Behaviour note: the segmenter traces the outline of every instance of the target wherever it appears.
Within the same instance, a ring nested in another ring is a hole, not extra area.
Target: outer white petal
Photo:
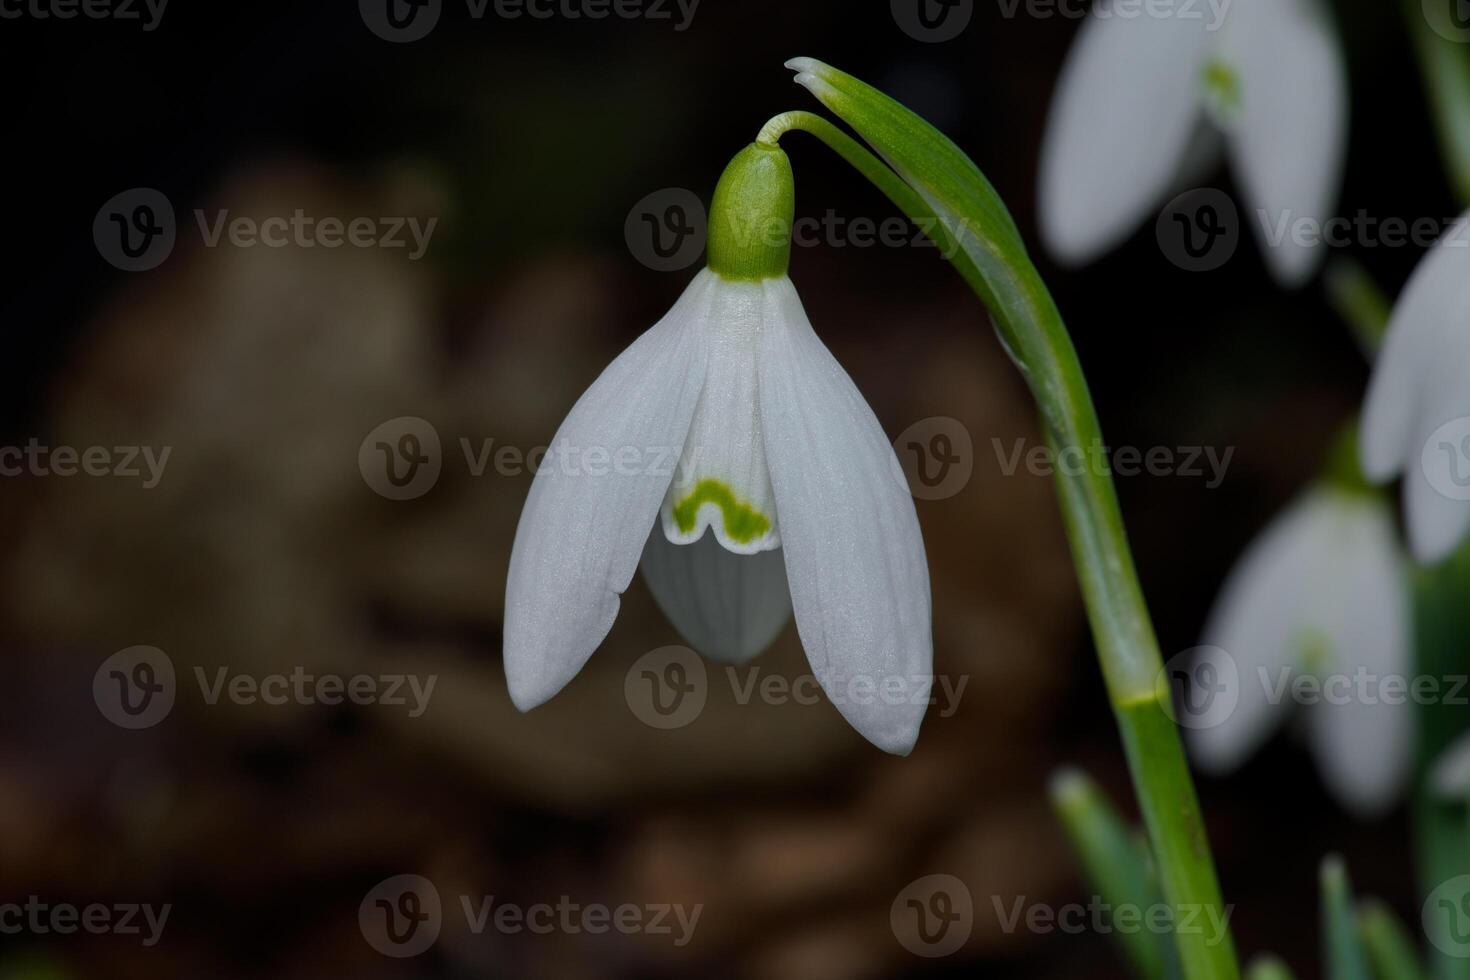
[[[1318,227],[1335,213],[1347,142],[1349,107],[1347,75],[1335,24],[1318,0],[1237,0],[1229,14],[1223,60],[1239,79],[1239,108],[1228,139],[1232,161],[1251,212],[1247,217],[1262,245],[1269,268],[1284,285],[1300,285],[1311,276],[1326,257],[1326,244],[1294,241],[1293,224],[1307,218]]]
[[[759,358],[761,416],[798,631],[815,676],[839,710],[859,732],[885,751],[906,755],[916,741],[932,682],[931,607],[927,563],[915,508],[890,441],[848,375],[814,333],[791,282],[783,278],[764,283],[766,310]]]
[[[1384,348],[1380,353],[1368,392],[1363,417],[1361,448],[1364,468],[1371,479],[1387,481],[1410,465],[1417,465],[1423,398],[1434,364],[1442,357],[1443,347],[1456,332],[1470,332],[1470,212],[1466,213],[1421,261],[1394,310]]]
[[[1186,736],[1194,759],[1205,770],[1222,772],[1234,769],[1266,741],[1285,718],[1289,707],[1289,694],[1282,696],[1282,683],[1299,669],[1305,634],[1311,625],[1310,590],[1321,569],[1320,556],[1331,527],[1331,503],[1319,492],[1311,492],[1290,506],[1253,542],[1230,573],[1210,615],[1202,638],[1205,644],[1223,649],[1233,660],[1238,673],[1239,698],[1233,711],[1212,726],[1189,729]]]
[[[1410,447],[1410,458],[1405,470],[1403,491],[1408,535],[1413,553],[1421,562],[1434,564],[1448,557],[1458,546],[1470,529],[1470,475],[1467,471],[1470,430],[1470,307],[1462,307],[1457,328],[1437,345],[1433,362],[1427,366],[1421,385],[1420,401],[1423,406]]]
[[[716,277],[704,336],[708,353],[706,375],[684,453],[661,511],[661,524],[670,542],[692,545],[710,528],[724,548],[744,555],[780,548],[776,509],[762,437],[757,396],[757,349],[764,313],[764,291],[759,283],[726,281]]]
[[[655,527],[648,540],[641,566],[643,576],[659,606],[691,646],[707,657],[726,663],[742,664],[759,655],[772,643],[791,617],[792,609],[784,558],[780,549],[744,555],[731,552],[720,545],[712,531],[692,545],[671,544],[660,527]]]
[[[1470,798],[1470,736],[1463,736],[1449,746],[1434,762],[1429,771],[1429,785],[1438,796],[1458,802],[1463,802]]]
[[[1316,619],[1327,641],[1328,663],[1318,671],[1324,677],[1339,678],[1324,685],[1322,702],[1307,708],[1313,748],[1325,783],[1341,803],[1362,816],[1378,816],[1396,802],[1409,777],[1413,757],[1414,717],[1407,686],[1411,665],[1407,569],[1388,506],[1379,499],[1358,494],[1334,492],[1331,531],[1322,552],[1323,572],[1313,585]]]
[[[504,660],[510,694],[518,709],[528,710],[551,698],[574,677],[610,629],[673,475],[673,465],[684,445],[705,374],[704,327],[714,276],[701,271],[669,313],[618,357],[577,402],[561,426],[534,481],[516,533],[509,567],[504,628]]]
[[[1083,24],[1063,69],[1050,112],[1042,146],[1039,185],[1039,228],[1049,249],[1062,261],[1082,263],[1098,256],[1132,234],[1159,206],[1177,178],[1203,113],[1199,77],[1213,37],[1202,18],[1093,16]]]

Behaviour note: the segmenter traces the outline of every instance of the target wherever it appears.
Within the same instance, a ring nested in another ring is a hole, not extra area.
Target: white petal
[[[643,576],[660,608],[690,645],[704,655],[724,663],[742,664],[759,655],[772,643],[790,619],[792,610],[784,557],[780,549],[747,555],[733,553],[720,545],[712,531],[690,546],[672,544],[659,526],[650,534],[641,565]]]
[[[764,313],[763,289],[759,283],[726,281],[716,276],[705,331],[705,344],[708,354],[706,376],[682,458],[661,510],[662,527],[669,540],[677,544],[693,544],[710,528],[724,548],[744,555],[780,548],[777,514],[761,432],[757,394],[757,346]]]
[[[1463,736],[1453,743],[1434,761],[1429,773],[1429,784],[1434,793],[1442,798],[1462,803],[1470,798],[1470,736]]]
[[[767,312],[761,338],[759,369],[761,416],[798,631],[814,674],[836,706],[858,731],[885,751],[906,755],[916,741],[932,682],[931,608],[927,564],[915,508],[890,442],[855,385],[813,331],[791,282],[783,279],[764,282]]]
[[[1321,494],[1311,493],[1289,506],[1249,547],[1228,576],[1203,632],[1203,643],[1222,649],[1232,658],[1238,672],[1239,698],[1233,711],[1215,725],[1190,729],[1186,735],[1194,760],[1207,771],[1226,772],[1238,766],[1272,735],[1287,713],[1288,703],[1277,695],[1283,678],[1293,675],[1299,663],[1304,631],[1310,626],[1307,592],[1318,570],[1318,558],[1330,525],[1331,512]]]
[[[1049,249],[1061,260],[1081,264],[1110,249],[1134,232],[1159,205],[1177,178],[1203,113],[1199,78],[1212,38],[1205,20],[1196,18],[1092,16],[1084,23],[1064,66],[1048,119],[1041,155],[1039,215],[1041,232]]]
[[[1305,219],[1316,229],[1333,215],[1340,187],[1348,133],[1348,82],[1336,25],[1318,0],[1238,0],[1230,12],[1221,59],[1238,80],[1239,106],[1228,140],[1233,165],[1252,213],[1248,219],[1262,244],[1268,266],[1283,285],[1294,286],[1306,282],[1326,257],[1326,245],[1319,242],[1300,243],[1289,230]],[[1288,231],[1273,243],[1279,229]]]
[[[1449,557],[1470,530],[1470,430],[1470,319],[1470,308],[1459,314],[1463,325],[1440,343],[1420,382],[1422,409],[1411,445],[1411,459],[1405,471],[1403,491],[1408,535],[1415,558],[1430,565]]]
[[[710,303],[713,275],[706,270],[698,275],[670,312],[617,358],[577,402],[561,426],[533,482],[514,540],[508,577],[504,629],[504,661],[511,698],[520,710],[528,710],[551,698],[574,677],[609,631],[673,475],[673,462],[682,452],[704,377],[703,321]]]
[[[1420,262],[1395,307],[1384,347],[1378,358],[1364,407],[1361,446],[1364,469],[1371,478],[1385,482],[1419,460],[1422,396],[1432,367],[1441,356],[1441,346],[1456,333],[1470,329],[1470,212],[1466,213]]]
[[[1396,802],[1409,777],[1413,753],[1413,705],[1407,700],[1411,663],[1407,568],[1388,507],[1377,498],[1339,492],[1334,495],[1335,516],[1323,556],[1324,569],[1314,587],[1315,615],[1327,642],[1328,663],[1318,670],[1319,675],[1341,679],[1324,687],[1323,700],[1308,709],[1313,747],[1325,783],[1339,801],[1361,816],[1378,816]],[[1397,692],[1387,685],[1391,678],[1403,688]]]

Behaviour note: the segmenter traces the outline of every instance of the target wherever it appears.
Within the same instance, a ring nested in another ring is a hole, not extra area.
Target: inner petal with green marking
[[[756,554],[781,547],[774,493],[767,466],[758,394],[756,342],[767,312],[760,283],[723,280],[717,285],[706,329],[708,352],[706,376],[683,451],[662,508],[661,521],[665,537],[676,545],[691,545],[711,533],[723,548],[737,554]]]

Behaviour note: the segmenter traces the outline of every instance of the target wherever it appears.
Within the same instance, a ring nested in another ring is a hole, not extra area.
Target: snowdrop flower
[[[1440,798],[1456,802],[1470,801],[1470,734],[1454,740],[1440,755],[1430,767],[1428,774],[1428,784],[1433,793]]]
[[[1040,230],[1053,255],[1074,265],[1088,262],[1121,243],[1179,191],[1215,165],[1223,141],[1251,213],[1243,219],[1255,228],[1273,274],[1285,285],[1300,285],[1311,276],[1324,254],[1316,240],[1336,201],[1346,143],[1348,108],[1346,73],[1335,29],[1319,0],[1214,0],[1207,4],[1171,4],[1160,10],[1103,2],[1082,27],[1062,72],[1044,137],[1039,184]]]
[[[1378,359],[1365,404],[1361,448],[1366,474],[1375,481],[1387,481],[1403,472],[1407,532],[1413,552],[1422,562],[1436,562],[1450,555],[1470,528],[1470,375],[1465,371],[1470,359],[1470,215],[1466,213],[1421,262],[1394,309],[1384,347]]]
[[[1203,642],[1228,654],[1238,675],[1232,680],[1239,699],[1219,698],[1224,710],[1187,728],[1191,753],[1202,769],[1219,773],[1236,768],[1269,738],[1299,701],[1309,742],[1327,788],[1349,809],[1365,817],[1381,813],[1396,801],[1410,772],[1414,721],[1406,690],[1395,692],[1411,669],[1407,563],[1398,545],[1389,506],[1371,491],[1327,483],[1309,491],[1285,512],[1253,543],[1231,573],[1207,623]]]
[[[510,695],[523,712],[549,700],[575,676],[609,632],[640,557],[651,589],[677,628],[705,654],[730,662],[746,662],[773,640],[792,613],[815,678],[851,724],[880,749],[906,755],[916,740],[933,678],[928,567],[914,505],[890,442],[853,382],[814,332],[787,272],[795,192],[789,162],[777,146],[757,142],[738,154],[718,184],[711,210],[708,262],[669,313],[616,359],[570,410],[535,478],[515,536],[507,586],[503,651]]]

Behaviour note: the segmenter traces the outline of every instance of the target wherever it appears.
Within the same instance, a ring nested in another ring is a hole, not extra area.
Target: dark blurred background
[[[999,454],[1039,441],[1026,395],[977,302],[931,248],[797,247],[791,271],[814,323],[894,435],[929,418],[957,419],[973,440],[973,477],[946,499],[919,501],[934,583],[936,671],[969,683],[950,717],[932,708],[914,755],[890,759],[862,741],[829,704],[738,704],[716,667],[703,715],[675,732],[644,725],[623,696],[630,664],[678,638],[636,578],[611,637],[563,695],[526,717],[509,705],[498,655],[506,561],[529,475],[473,474],[459,444],[540,447],[599,369],[668,307],[697,268],[651,270],[624,233],[638,202],[673,187],[707,198],[725,163],[777,111],[817,107],[781,63],[812,55],[879,85],[945,129],[985,170],[1033,243],[1036,157],[1051,91],[1077,20],[1015,16],[984,0],[956,39],[929,44],[906,34],[887,3],[702,0],[685,30],[675,4],[668,19],[474,18],[452,1],[426,39],[398,45],[374,35],[355,4],[173,4],[150,31],[134,20],[22,16],[0,20],[12,259],[3,287],[6,384],[0,392],[0,445],[171,448],[157,487],[126,478],[28,474],[0,479],[0,631],[8,696],[0,716],[0,901],[172,905],[156,945],[123,935],[0,934],[0,977],[678,977],[1123,976],[1108,937],[1004,929],[998,906],[1086,901],[1087,890],[1046,804],[1046,779],[1059,764],[1081,764],[1129,808],[1126,773],[1076,593],[1049,480],[1005,473]],[[1235,449],[1224,484],[1188,477],[1123,479],[1119,490],[1166,656],[1192,646],[1223,574],[1251,536],[1317,472],[1334,433],[1358,405],[1368,368],[1316,283],[1289,295],[1272,284],[1249,237],[1222,270],[1196,275],[1170,264],[1149,228],[1087,270],[1058,269],[1032,245],[1078,344],[1106,430],[1114,446]],[[1238,942],[1314,972],[1316,867],[1325,850],[1342,850],[1359,885],[1416,918],[1404,813],[1355,825],[1326,797],[1304,750],[1287,735],[1230,780],[1199,782]],[[1398,10],[1362,0],[1338,4],[1355,89],[1352,145],[1340,212],[1443,219],[1455,214]],[[423,258],[384,248],[206,247],[193,213],[437,218]],[[437,677],[432,701],[419,718],[393,706],[206,703],[194,668],[260,677],[293,672]],[[658,934],[468,930],[460,895],[506,902],[703,906],[688,944]],[[414,958],[382,957],[359,928],[359,907],[381,881],[408,872],[434,881],[445,907],[440,941]],[[375,427],[407,415],[428,420],[443,440],[443,475],[414,500],[385,500],[359,472],[359,446]],[[164,650],[178,674],[177,704],[159,724],[128,731],[99,711],[93,676],[110,655],[141,644]],[[913,955],[892,928],[889,906],[910,883],[931,873],[958,877],[974,900],[974,926],[962,949],[940,959]],[[98,249],[93,220],[113,196],[139,187],[159,190],[176,211],[177,245],[157,269],[121,272]],[[789,136],[801,217],[890,218],[887,203],[814,140]],[[1394,293],[1420,252],[1377,248],[1354,255]],[[792,679],[807,670],[792,627],[756,667]]]

